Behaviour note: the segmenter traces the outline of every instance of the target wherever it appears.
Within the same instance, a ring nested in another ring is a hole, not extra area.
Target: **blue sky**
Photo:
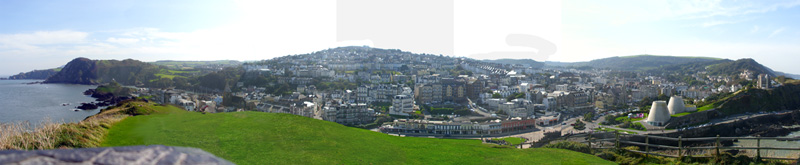
[[[800,1],[698,1],[694,0],[678,1],[597,1],[587,0],[565,1],[538,1],[516,0],[485,1],[471,0],[447,1],[439,5],[453,8],[424,14],[452,16],[453,36],[452,50],[442,51],[414,45],[415,40],[409,39],[388,43],[370,39],[347,41],[337,40],[337,1],[324,0],[272,1],[239,0],[225,1],[195,0],[164,1],[152,0],[135,0],[104,1],[96,0],[62,1],[27,0],[7,0],[0,3],[0,75],[9,75],[30,70],[58,67],[79,56],[97,59],[122,59],[131,58],[145,61],[166,60],[257,60],[292,54],[300,54],[333,47],[351,45],[367,45],[384,48],[397,48],[414,52],[436,54],[453,52],[457,56],[480,58],[496,58],[479,56],[491,52],[539,52],[538,48],[512,45],[506,40],[510,33],[534,36],[553,43],[556,47],[555,53],[512,57],[542,60],[575,62],[617,56],[644,54],[684,56],[703,56],[733,59],[752,58],[775,70],[800,74],[800,67],[795,67],[800,47]],[[403,1],[421,5],[431,3],[419,0]],[[413,24],[415,20],[397,20]],[[390,10],[402,15],[403,10]],[[386,28],[403,26],[390,25]]]

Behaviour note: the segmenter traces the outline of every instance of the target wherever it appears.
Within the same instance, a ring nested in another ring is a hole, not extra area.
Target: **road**
[[[470,106],[474,105],[476,106],[473,106],[472,110],[477,113],[485,117],[492,117],[490,113],[485,109],[472,102],[471,99],[467,98],[468,102],[468,103]]]

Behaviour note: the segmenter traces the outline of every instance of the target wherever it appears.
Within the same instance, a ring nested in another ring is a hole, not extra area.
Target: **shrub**
[[[576,142],[568,141],[563,141],[553,144],[549,144],[542,147],[547,148],[554,148],[570,150],[578,152],[586,153],[590,153],[590,149],[588,145],[586,144]]]

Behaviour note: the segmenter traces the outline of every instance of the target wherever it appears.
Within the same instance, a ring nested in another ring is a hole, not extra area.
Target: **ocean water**
[[[792,158],[796,159],[800,157],[800,151],[796,150],[762,150],[761,153],[762,157],[775,157]],[[766,140],[761,140],[760,145],[762,147],[769,147],[790,148],[800,148],[800,141],[788,141]],[[758,146],[757,140],[741,140],[738,142],[733,143],[738,146],[747,147],[754,147]],[[786,136],[780,136],[783,137],[800,137],[800,131],[796,132],[793,132]],[[756,156],[756,150],[745,150],[749,156]]]
[[[100,110],[83,110],[73,111],[81,103],[94,101],[94,98],[89,97],[82,94],[84,90],[95,88],[97,86],[85,85],[55,84],[24,84],[37,81],[35,80],[0,80],[0,123],[14,123],[26,121],[35,124],[45,121],[61,123],[72,122],[78,122],[89,116],[96,114]],[[70,105],[61,106],[66,103]]]

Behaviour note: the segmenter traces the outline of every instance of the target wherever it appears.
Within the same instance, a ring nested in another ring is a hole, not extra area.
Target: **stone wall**
[[[704,123],[708,121],[711,117],[710,115],[715,114],[716,114],[716,110],[711,109],[713,110],[701,111],[703,112],[697,112],[682,116],[678,117],[672,117],[665,125],[666,128],[671,129],[688,126]]]

